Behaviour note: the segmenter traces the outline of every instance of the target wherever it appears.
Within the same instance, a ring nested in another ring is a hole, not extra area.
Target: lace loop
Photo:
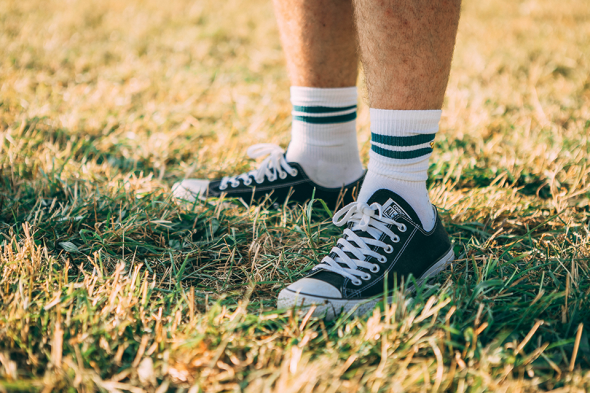
[[[278,178],[285,179],[288,173],[295,177],[298,171],[289,165],[284,156],[285,151],[279,145],[268,143],[263,143],[250,146],[247,151],[248,157],[255,159],[264,156],[268,156],[261,163],[257,169],[246,173],[230,177],[223,177],[219,188],[223,190],[227,189],[229,183],[233,188],[240,186],[239,180],[242,180],[245,185],[250,185],[253,179],[259,184],[263,183],[265,178],[272,182]]]
[[[354,202],[344,207],[334,214],[333,222],[337,227],[352,223],[350,227],[344,230],[344,236],[338,240],[337,245],[332,248],[330,255],[326,256],[314,269],[322,269],[336,273],[351,280],[352,284],[357,286],[361,284],[363,280],[369,280],[372,276],[365,271],[358,270],[363,268],[375,273],[379,271],[379,266],[368,261],[368,257],[372,257],[385,264],[387,258],[369,247],[374,246],[382,249],[389,254],[394,250],[391,245],[380,240],[384,233],[394,242],[400,242],[400,237],[391,230],[391,226],[395,226],[399,231],[403,232],[407,229],[405,225],[383,215],[383,208],[379,203],[368,204],[361,202]],[[362,231],[371,237],[360,236],[355,231]]]

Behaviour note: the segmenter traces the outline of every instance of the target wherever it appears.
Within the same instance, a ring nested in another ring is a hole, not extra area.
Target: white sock
[[[428,163],[432,150],[432,142],[438,129],[438,125],[441,115],[441,110],[392,110],[370,109],[371,129],[371,149],[367,175],[361,188],[358,199],[365,202],[379,189],[385,188],[393,191],[402,197],[416,212],[425,230],[433,229],[435,218],[426,187]]]
[[[348,184],[360,178],[364,172],[359,156],[356,133],[357,87],[335,88],[323,88],[297,87],[293,86],[291,90],[291,100],[293,107],[292,138],[286,154],[287,161],[299,163],[310,179],[321,186],[334,188]]]

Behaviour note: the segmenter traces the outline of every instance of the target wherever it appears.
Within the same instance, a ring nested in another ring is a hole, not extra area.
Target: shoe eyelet
[[[271,176],[269,176],[268,179],[270,182],[274,182],[277,178],[277,176],[275,175]]]
[[[236,183],[231,183],[231,187],[233,188],[237,188],[240,184],[239,181]]]
[[[398,236],[394,237],[396,238],[392,238],[392,240],[394,243],[398,243],[400,241],[400,237]]]
[[[248,180],[244,180],[244,185],[248,186],[251,185],[252,181],[251,178],[246,179]]]
[[[293,169],[290,174],[294,177],[298,175],[298,173],[297,169]]]
[[[394,249],[393,246],[389,245],[387,245],[384,249],[385,252],[389,254],[392,253]]]
[[[380,263],[384,263],[387,262],[387,258],[384,256],[380,256],[378,259]]]
[[[405,224],[401,224],[401,226],[397,228],[401,231],[399,232],[406,232],[407,228]]]
[[[369,280],[371,277],[371,275],[367,273],[368,274],[366,274],[360,278],[364,279],[362,280]]]
[[[362,281],[360,280],[354,280],[352,281],[351,281],[353,285],[358,286],[362,284]]]
[[[220,191],[221,189],[222,191],[227,189],[227,185],[220,185],[219,187]]]
[[[261,184],[264,180],[265,179],[260,179],[256,178],[255,180],[257,184]]]
[[[285,172],[280,172],[279,177],[282,179],[286,179],[287,177],[287,173]]]
[[[372,273],[376,273],[380,271],[380,269],[379,265],[375,264],[374,264],[370,270]]]

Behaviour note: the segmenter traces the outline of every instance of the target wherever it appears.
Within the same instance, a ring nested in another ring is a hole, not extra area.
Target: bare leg
[[[325,88],[348,87],[356,85],[358,59],[356,37],[351,0],[273,0],[282,43],[287,61],[287,67],[292,86],[320,87]]]
[[[404,110],[441,109],[449,75],[460,11],[460,0],[354,0],[356,20],[362,59],[371,108]]]
[[[384,188],[393,191],[412,206],[419,218],[424,229],[428,230],[434,226],[435,218],[426,187],[427,171],[440,116],[449,74],[460,12],[460,0],[354,0],[355,12],[361,55],[365,73],[370,105],[372,139],[368,172],[359,196],[359,201],[367,200],[379,189]]]

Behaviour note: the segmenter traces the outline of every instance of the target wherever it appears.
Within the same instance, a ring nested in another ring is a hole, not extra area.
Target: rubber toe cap
[[[306,295],[323,298],[342,298],[340,291],[332,285],[326,282],[319,280],[311,278],[303,278],[288,286],[287,289],[293,292],[298,293],[302,295]]]
[[[192,203],[197,197],[205,200],[207,193],[210,182],[209,180],[193,179],[187,179],[182,181],[175,184],[172,189],[173,195],[175,198],[187,201]]]

